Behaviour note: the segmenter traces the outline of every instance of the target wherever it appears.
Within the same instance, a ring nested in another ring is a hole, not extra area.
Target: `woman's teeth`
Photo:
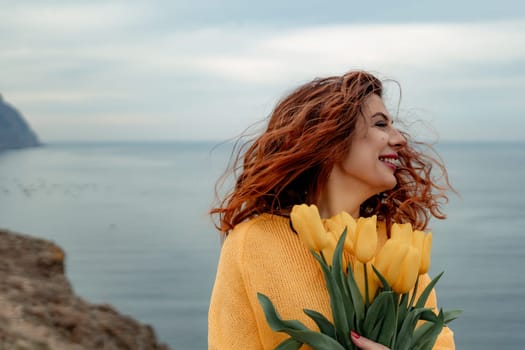
[[[379,160],[385,162],[392,164],[396,166],[397,166],[398,163],[397,160],[398,159],[392,158],[379,157]]]

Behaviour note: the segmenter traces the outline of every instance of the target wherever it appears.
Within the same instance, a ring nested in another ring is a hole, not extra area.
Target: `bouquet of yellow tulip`
[[[318,325],[319,331],[313,331],[297,320],[283,320],[268,297],[258,292],[258,299],[264,311],[269,326],[275,331],[287,333],[291,337],[277,346],[274,350],[295,350],[306,344],[317,350],[334,350],[357,349],[348,336],[352,330],[393,350],[431,350],[444,325],[456,318],[461,310],[440,311],[436,314],[432,309],[425,307],[425,303],[433,288],[443,273],[434,278],[415,300],[419,275],[426,274],[429,268],[432,234],[414,230],[410,224],[394,224],[391,228],[391,236],[376,255],[378,240],[376,216],[354,220],[346,211],[326,220],[321,220],[317,207],[304,204],[294,206],[291,213],[292,224],[300,239],[310,250],[322,269],[330,299],[333,321],[313,310],[302,310]]]

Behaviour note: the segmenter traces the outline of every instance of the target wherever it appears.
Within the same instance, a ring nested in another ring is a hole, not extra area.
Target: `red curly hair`
[[[315,204],[334,165],[342,160],[348,153],[358,120],[362,115],[363,103],[372,93],[382,97],[383,89],[381,81],[371,74],[363,71],[352,71],[343,75],[316,79],[299,87],[279,102],[270,116],[266,130],[254,140],[245,142],[232,155],[231,166],[225,175],[232,173],[237,179],[234,187],[209,214],[219,216],[218,230],[226,234],[236,225],[252,217],[265,213],[288,215],[293,205],[302,203]],[[446,217],[440,208],[441,200],[447,201],[446,190],[451,188],[444,165],[437,159],[417,149],[429,145],[412,141],[407,134],[402,133],[408,142],[399,153],[400,168],[396,171],[397,184],[393,189],[369,198],[361,205],[360,216],[370,216],[376,214],[388,224],[392,222],[411,222],[415,228],[425,229],[431,216],[442,219]],[[434,164],[442,173],[436,180],[431,174]]]

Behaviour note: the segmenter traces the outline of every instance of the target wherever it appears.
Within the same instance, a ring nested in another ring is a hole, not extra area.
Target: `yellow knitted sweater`
[[[263,311],[257,300],[257,292],[261,292],[270,298],[283,319],[298,319],[311,329],[318,329],[315,323],[301,311],[305,308],[317,311],[331,319],[331,310],[322,272],[317,262],[291,229],[288,218],[268,214],[264,214],[249,221],[238,225],[225,239],[222,249],[216,279],[211,298],[208,321],[208,344],[210,350],[272,350],[289,335],[272,331],[267,324]],[[434,350],[451,350],[455,349],[452,331],[445,326],[437,341]],[[427,302],[427,307],[436,307],[436,298],[433,292]],[[419,292],[423,290],[430,280],[429,276],[424,276],[424,283],[420,283]],[[386,233],[381,230],[379,247],[386,241]],[[300,349],[311,349],[305,345]]]

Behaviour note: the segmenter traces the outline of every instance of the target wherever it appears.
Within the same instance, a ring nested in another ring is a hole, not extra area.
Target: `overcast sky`
[[[444,140],[525,140],[525,1],[481,1],[470,0],[418,1],[326,1],[242,0],[90,1],[0,0],[0,92],[5,100],[20,110],[44,142],[68,140],[151,140],[226,139],[234,137],[251,124],[267,116],[278,99],[297,85],[319,76],[341,74],[352,69],[368,69],[382,78],[393,78],[401,84],[402,92],[400,118],[416,125],[411,132]],[[391,101],[397,100],[399,91],[391,86]]]

